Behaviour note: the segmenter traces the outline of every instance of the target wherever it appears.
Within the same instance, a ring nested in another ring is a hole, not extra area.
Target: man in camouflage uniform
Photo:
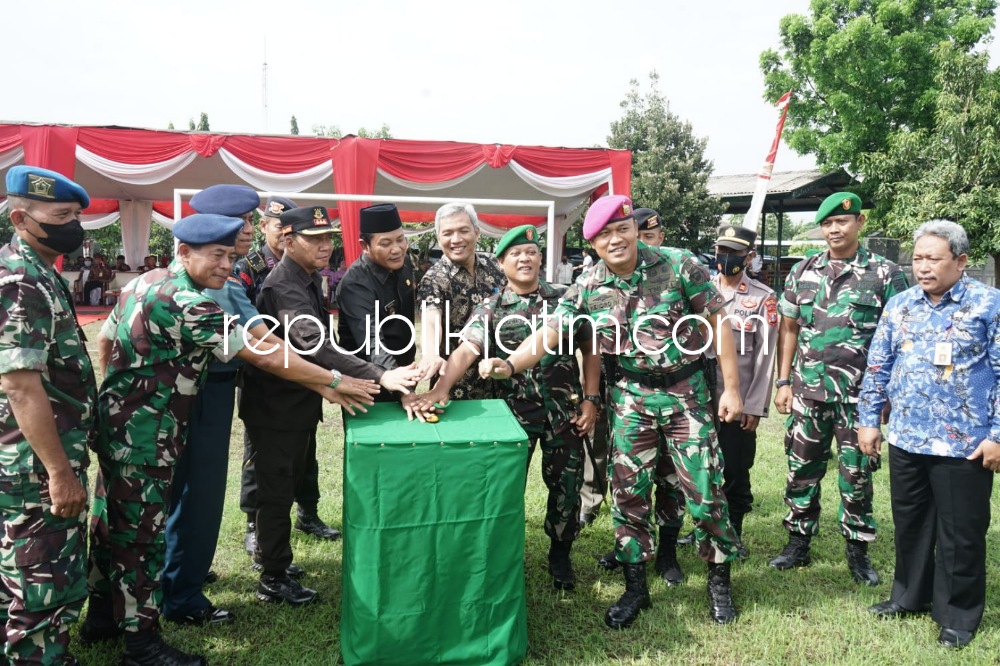
[[[492,254],[476,252],[476,245],[479,238],[479,223],[475,209],[469,204],[451,203],[443,206],[437,211],[435,219],[435,234],[445,255],[425,273],[418,286],[417,300],[422,320],[422,358],[419,366],[425,378],[430,378],[432,387],[443,371],[448,355],[459,343],[458,336],[470,317],[474,308],[499,291],[506,282],[503,271]],[[451,394],[454,399],[485,399],[494,397],[492,383],[479,378],[474,368],[470,368],[466,375],[452,387]]]
[[[847,564],[855,580],[867,585],[877,585],[880,580],[868,557],[868,544],[876,539],[876,527],[872,511],[872,474],[878,466],[878,458],[865,455],[858,448],[856,403],[866,365],[867,351],[888,298],[907,289],[906,277],[895,264],[861,247],[858,238],[865,218],[861,211],[861,200],[853,193],[836,193],[824,200],[816,215],[829,249],[797,263],[789,273],[779,305],[781,324],[775,404],[780,412],[789,414],[785,444],[789,470],[784,498],[789,510],[783,522],[790,538],[784,549],[769,565],[780,570],[810,564],[810,540],[818,531],[820,483],[826,471],[834,435],[839,448],[840,529],[846,541]]]
[[[742,410],[733,337],[721,321],[722,300],[705,270],[689,252],[638,245],[637,228],[628,197],[618,195],[601,198],[587,212],[583,232],[602,259],[567,291],[547,325],[530,337],[506,360],[491,358],[480,363],[480,375],[502,380],[531,366],[568,331],[574,331],[583,319],[594,326],[601,353],[615,357],[611,426],[612,488],[617,555],[623,566],[627,591],[605,614],[605,624],[614,629],[628,627],[643,609],[651,606],[646,580],[646,562],[654,557],[651,497],[655,478],[664,476],[662,466],[671,458],[687,498],[687,508],[695,520],[698,552],[707,563],[710,616],[718,623],[729,623],[737,617],[731,594],[729,563],[736,555],[736,535],[730,523],[722,483],[721,459],[709,408],[710,398],[700,359],[698,317],[711,327],[717,339],[726,388],[720,399],[719,418],[728,422],[738,418]],[[679,515],[680,507],[666,507],[667,515]]]
[[[96,400],[96,383],[82,333],[76,321],[70,286],[52,266],[60,255],[77,250],[84,238],[78,215],[90,202],[82,187],[57,173],[33,167],[18,166],[7,171],[6,188],[15,238],[0,250],[0,527],[0,662],[15,664],[79,664],[69,653],[69,624],[77,620],[86,595],[85,523],[87,512],[86,468],[89,462],[86,446]]]
[[[168,268],[149,271],[128,284],[101,331],[98,354],[105,377],[98,400],[98,425],[93,446],[100,464],[91,529],[89,611],[80,638],[88,643],[113,638],[125,630],[125,665],[182,666],[204,664],[204,658],[177,651],[159,638],[160,579],[166,551],[163,532],[175,464],[182,452],[195,395],[206,380],[208,361],[213,357],[228,361],[234,356],[282,377],[315,385],[329,400],[344,404],[331,388],[320,388],[333,377],[330,372],[289,355],[286,369],[281,347],[260,341],[232,319],[202,290],[222,288],[231,272],[234,241],[245,225],[243,219],[197,213],[176,223],[172,232],[179,242],[177,257]],[[265,355],[272,347],[277,353]]]
[[[591,348],[592,340],[581,337],[590,390],[581,403],[580,369],[573,351],[566,346],[561,354],[547,354],[541,359],[540,366],[497,384],[497,392],[505,399],[530,439],[529,466],[536,442],[540,442],[542,453],[542,475],[548,491],[545,531],[551,541],[548,560],[555,587],[562,590],[575,589],[575,578],[570,559],[572,545],[579,531],[579,492],[583,479],[584,437],[596,420],[602,400],[597,393],[599,357]],[[533,332],[532,323],[553,310],[564,289],[556,288],[539,278],[542,258],[534,225],[525,225],[508,231],[497,244],[496,252],[509,284],[476,308],[465,334],[465,341],[449,357],[445,375],[423,399],[430,404],[448,402],[448,389],[462,377],[478,357],[495,354],[502,359]]]
[[[264,237],[264,243],[234,264],[233,275],[244,288],[249,302],[254,305],[266,278],[284,255],[285,239],[281,231],[280,214],[297,207],[296,203],[284,197],[272,196],[267,201],[258,226]],[[340,532],[328,526],[318,515],[320,492],[318,482],[320,467],[314,450],[308,459],[302,482],[295,492],[297,512],[294,528],[322,540],[333,540],[340,537]],[[244,459],[241,479],[240,508],[247,518],[244,548],[252,558],[256,547],[256,532],[255,517],[257,509],[256,498],[257,486],[255,466],[251,453],[251,444],[245,428],[244,433]]]

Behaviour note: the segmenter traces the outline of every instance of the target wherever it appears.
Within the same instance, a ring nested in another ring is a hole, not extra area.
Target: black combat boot
[[[769,562],[769,566],[781,570],[786,570],[796,566],[806,566],[811,563],[810,552],[810,547],[811,535],[805,535],[797,533],[790,533],[788,543],[780,554]]]
[[[740,560],[747,560],[749,557],[749,551],[742,541],[744,514],[731,514],[730,519],[737,536],[737,553]]]
[[[182,652],[164,642],[157,632],[149,630],[135,632],[127,632],[126,637],[126,647],[123,666],[206,666],[207,662],[202,656]]]
[[[601,567],[609,571],[613,571],[619,568],[620,563],[617,559],[615,548],[613,548],[599,558],[598,563]]]
[[[846,554],[848,566],[855,580],[858,582],[868,586],[875,586],[879,584],[880,578],[878,574],[874,569],[870,561],[868,554],[868,543],[856,540],[846,540]]]
[[[708,563],[708,593],[710,605],[710,616],[717,624],[727,624],[736,620],[737,612],[732,600],[730,573],[730,564],[726,562],[720,564]]]
[[[684,582],[684,575],[676,556],[677,537],[680,529],[673,527],[659,527],[659,542],[655,562],[655,570],[669,586],[676,586]]]
[[[648,590],[645,561],[637,564],[622,563],[626,586],[626,590],[620,599],[607,610],[604,619],[607,626],[613,629],[623,629],[629,627],[643,610],[652,606]]]
[[[91,595],[89,600],[87,617],[82,624],[78,633],[77,642],[83,645],[89,645],[104,641],[116,639],[123,635],[124,631],[114,619],[111,598]]]
[[[568,591],[574,590],[576,581],[570,558],[573,541],[560,541],[552,539],[548,555],[549,571],[553,577],[553,582],[556,589]]]
[[[295,580],[286,576],[279,576],[271,575],[265,573],[260,576],[256,598],[264,602],[282,602],[296,606],[305,604],[314,600],[318,594],[315,590],[305,587]]]
[[[297,517],[293,527],[297,530],[309,534],[321,540],[336,540],[341,536],[341,532],[328,526],[315,512],[308,512],[299,507],[297,513]]]

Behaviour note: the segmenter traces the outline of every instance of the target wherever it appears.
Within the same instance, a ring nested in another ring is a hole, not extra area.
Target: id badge
[[[934,353],[933,364],[942,367],[952,365],[952,343],[948,342],[940,342],[935,344]]]

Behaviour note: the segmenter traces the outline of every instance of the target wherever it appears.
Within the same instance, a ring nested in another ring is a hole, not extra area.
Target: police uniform
[[[724,301],[728,326],[732,331],[736,346],[741,396],[744,406],[744,414],[767,418],[770,403],[775,350],[778,334],[777,299],[773,290],[749,276],[742,262],[729,269],[728,274],[741,276],[735,288],[729,289],[721,272],[712,278]],[[744,430],[737,420],[731,423],[719,422],[719,444],[725,461],[723,490],[728,501],[731,521],[738,536],[742,538],[743,518],[753,507],[750,473],[755,458],[757,437],[755,431]],[[734,225],[721,225],[715,245],[745,251],[753,249],[758,234],[745,227]],[[721,395],[725,385],[721,369],[716,367],[716,396]],[[737,255],[719,255],[743,258]]]
[[[256,560],[262,572],[256,597],[263,601],[284,601],[294,604],[307,603],[315,598],[315,591],[301,586],[287,575],[293,556],[289,539],[292,526],[289,511],[309,458],[315,455],[316,429],[322,417],[322,397],[310,389],[247,366],[239,402],[239,413],[247,428],[257,472]],[[384,371],[351,355],[337,351],[328,341],[337,341],[334,332],[328,328],[329,314],[324,304],[318,272],[308,272],[293,261],[287,252],[264,281],[256,305],[261,314],[273,317],[279,322],[273,334],[304,350],[317,349],[309,358],[312,363],[357,378],[379,380]],[[282,231],[286,234],[329,234],[335,232],[323,207],[301,207],[281,214]],[[289,330],[285,330],[285,316],[290,320],[305,315]]]
[[[710,564],[709,589],[714,620],[727,623],[736,617],[730,596],[728,562],[736,556],[736,538],[728,517],[728,508],[722,490],[722,466],[710,408],[710,396],[700,360],[679,348],[698,349],[701,336],[693,320],[678,321],[685,315],[711,316],[723,308],[722,299],[703,268],[690,253],[670,248],[653,248],[638,243],[636,267],[629,277],[616,276],[601,260],[570,288],[555,311],[554,325],[562,332],[578,316],[589,315],[595,327],[601,353],[612,358],[610,416],[613,512],[618,560],[624,564],[627,594],[606,615],[605,622],[614,627],[627,626],[649,602],[644,564],[654,556],[651,491],[655,479],[665,477],[667,460],[673,461],[693,519],[699,555]],[[584,236],[590,241],[608,224],[632,219],[630,199],[621,195],[605,197],[591,205],[584,223]],[[683,508],[666,506],[663,511],[677,516]]]
[[[223,515],[232,423],[235,404],[236,373],[242,362],[237,359],[227,362],[214,358],[209,360],[207,381],[195,397],[185,448],[176,465],[165,534],[166,550],[163,578],[163,614],[169,620],[194,624],[231,622],[236,618],[231,612],[214,607],[202,590],[214,557]],[[259,197],[252,188],[236,185],[214,185],[196,194],[190,203],[197,212],[239,218],[259,207]],[[257,313],[235,281],[229,281],[221,290],[205,289],[203,293],[214,300],[228,315],[239,315],[238,323],[245,326]]]
[[[126,633],[126,664],[140,663],[168,652],[175,664],[204,664],[200,657],[183,654],[162,643],[157,630],[162,599],[161,578],[166,551],[164,531],[175,467],[184,453],[187,431],[198,392],[208,379],[208,364],[213,357],[226,362],[244,348],[242,330],[188,274],[180,257],[166,269],[154,269],[129,282],[100,332],[110,345],[109,363],[98,399],[98,425],[93,446],[100,465],[96,486],[90,545],[90,602],[84,635],[89,641],[112,637],[123,627]],[[233,245],[244,224],[241,219],[217,215],[196,214],[182,219],[173,228],[174,236],[183,243]]]
[[[386,370],[408,365],[414,361],[416,350],[414,321],[415,311],[415,285],[412,267],[405,251],[403,268],[391,271],[376,263],[368,253],[363,254],[347,271],[337,287],[336,300],[339,314],[338,331],[342,348],[354,352],[357,357]],[[363,235],[394,232],[403,228],[396,205],[381,204],[360,209],[360,231]],[[376,401],[399,401],[399,395],[383,389]]]
[[[49,493],[49,473],[24,436],[7,394],[0,388],[0,523],[4,528],[0,534],[0,658],[3,663],[76,663],[69,653],[69,624],[77,620],[86,595],[86,508],[75,516],[55,516]],[[84,345],[85,338],[76,321],[70,284],[27,243],[17,237],[0,250],[0,376],[23,371],[38,372],[67,462],[83,487],[87,488],[87,436],[93,425],[97,390],[91,362]],[[35,167],[17,166],[10,169],[6,177],[7,194],[42,202],[72,202],[86,208],[90,200],[83,188],[58,173]],[[78,221],[66,223],[71,233],[76,227],[82,243],[82,231]]]
[[[583,480],[583,441],[571,421],[577,414],[577,401],[584,395],[580,382],[580,368],[572,349],[562,354],[546,354],[537,366],[507,380],[495,382],[498,396],[505,400],[530,438],[529,463],[537,441],[541,447],[543,480],[549,492],[544,529],[550,539],[549,564],[557,588],[570,590],[575,587],[575,577],[570,562],[570,550],[579,530],[579,493]],[[537,291],[529,294],[518,294],[509,285],[475,309],[465,338],[483,352],[501,358],[510,356],[504,349],[514,349],[532,333],[531,322],[554,310],[564,291],[539,279]],[[533,244],[537,249],[537,230],[531,224],[509,230],[500,240],[495,250],[499,259],[510,246]],[[590,340],[590,330],[583,330],[576,339]]]
[[[789,459],[785,500],[788,510],[783,523],[790,534],[788,546],[770,564],[778,570],[809,563],[809,539],[818,532],[820,484],[827,467],[833,436],[838,440],[838,486],[842,500],[839,515],[840,531],[847,541],[848,564],[857,580],[874,585],[879,580],[867,557],[867,544],[876,538],[876,527],[872,511],[872,474],[878,466],[878,458],[863,455],[857,444],[856,402],[866,365],[867,351],[883,309],[890,297],[908,288],[902,271],[893,263],[859,246],[856,255],[847,259],[834,259],[828,250],[805,259],[792,267],[779,302],[780,315],[797,321],[799,332],[791,378],[792,412],[787,421],[785,448]],[[832,215],[861,215],[861,200],[852,193],[836,193],[825,199],[815,217],[818,224]]]
[[[468,321],[474,308],[499,291],[506,283],[506,278],[494,256],[486,253],[475,252],[475,275],[471,274],[464,266],[456,264],[445,255],[426,272],[419,284],[417,297],[421,312],[434,308],[441,312],[442,324],[442,337],[438,352],[445,359],[460,341],[457,336]],[[452,387],[451,394],[454,399],[488,399],[493,397],[492,381],[480,379],[476,368],[470,368],[464,377]],[[432,387],[438,377],[432,377]]]

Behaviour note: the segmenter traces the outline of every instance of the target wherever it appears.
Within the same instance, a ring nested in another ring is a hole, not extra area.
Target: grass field
[[[814,541],[811,567],[779,573],[766,564],[787,540],[782,526],[785,465],[782,449],[782,420],[773,416],[762,422],[753,479],[756,500],[754,510],[746,519],[744,539],[751,551],[750,561],[733,565],[734,598],[742,614],[732,626],[716,627],[707,616],[705,567],[689,547],[680,550],[680,561],[689,577],[684,585],[671,589],[651,574],[652,606],[629,631],[611,632],[603,626],[603,612],[624,590],[620,572],[608,573],[596,567],[596,560],[612,543],[611,520],[606,506],[595,524],[583,531],[572,553],[579,584],[575,593],[556,593],[545,568],[548,541],[543,532],[545,492],[536,455],[526,491],[526,570],[529,647],[525,664],[569,666],[607,664],[651,665],[668,664],[1000,664],[1000,546],[996,521],[990,530],[987,610],[979,634],[968,649],[955,653],[936,646],[937,626],[927,617],[893,621],[874,620],[864,608],[889,597],[894,556],[886,468],[875,476],[875,507],[881,533],[870,554],[884,582],[874,589],[855,585],[846,568],[843,540],[835,526],[837,502],[835,465],[824,481],[825,501],[820,535]],[[294,560],[308,571],[303,583],[320,591],[320,601],[303,608],[259,604],[253,597],[257,578],[242,547],[244,516],[238,509],[239,471],[242,458],[242,425],[237,418],[233,429],[226,511],[214,567],[221,577],[207,592],[215,604],[238,614],[238,622],[225,627],[191,628],[164,623],[165,638],[178,647],[206,655],[210,664],[293,666],[339,664],[341,542],[327,543],[293,532]],[[319,432],[321,515],[334,526],[341,525],[341,471],[343,439],[339,411],[330,408]],[[83,665],[117,664],[121,644],[73,648]],[[92,344],[100,324],[86,327]],[[1000,504],[994,495],[994,513]]]

